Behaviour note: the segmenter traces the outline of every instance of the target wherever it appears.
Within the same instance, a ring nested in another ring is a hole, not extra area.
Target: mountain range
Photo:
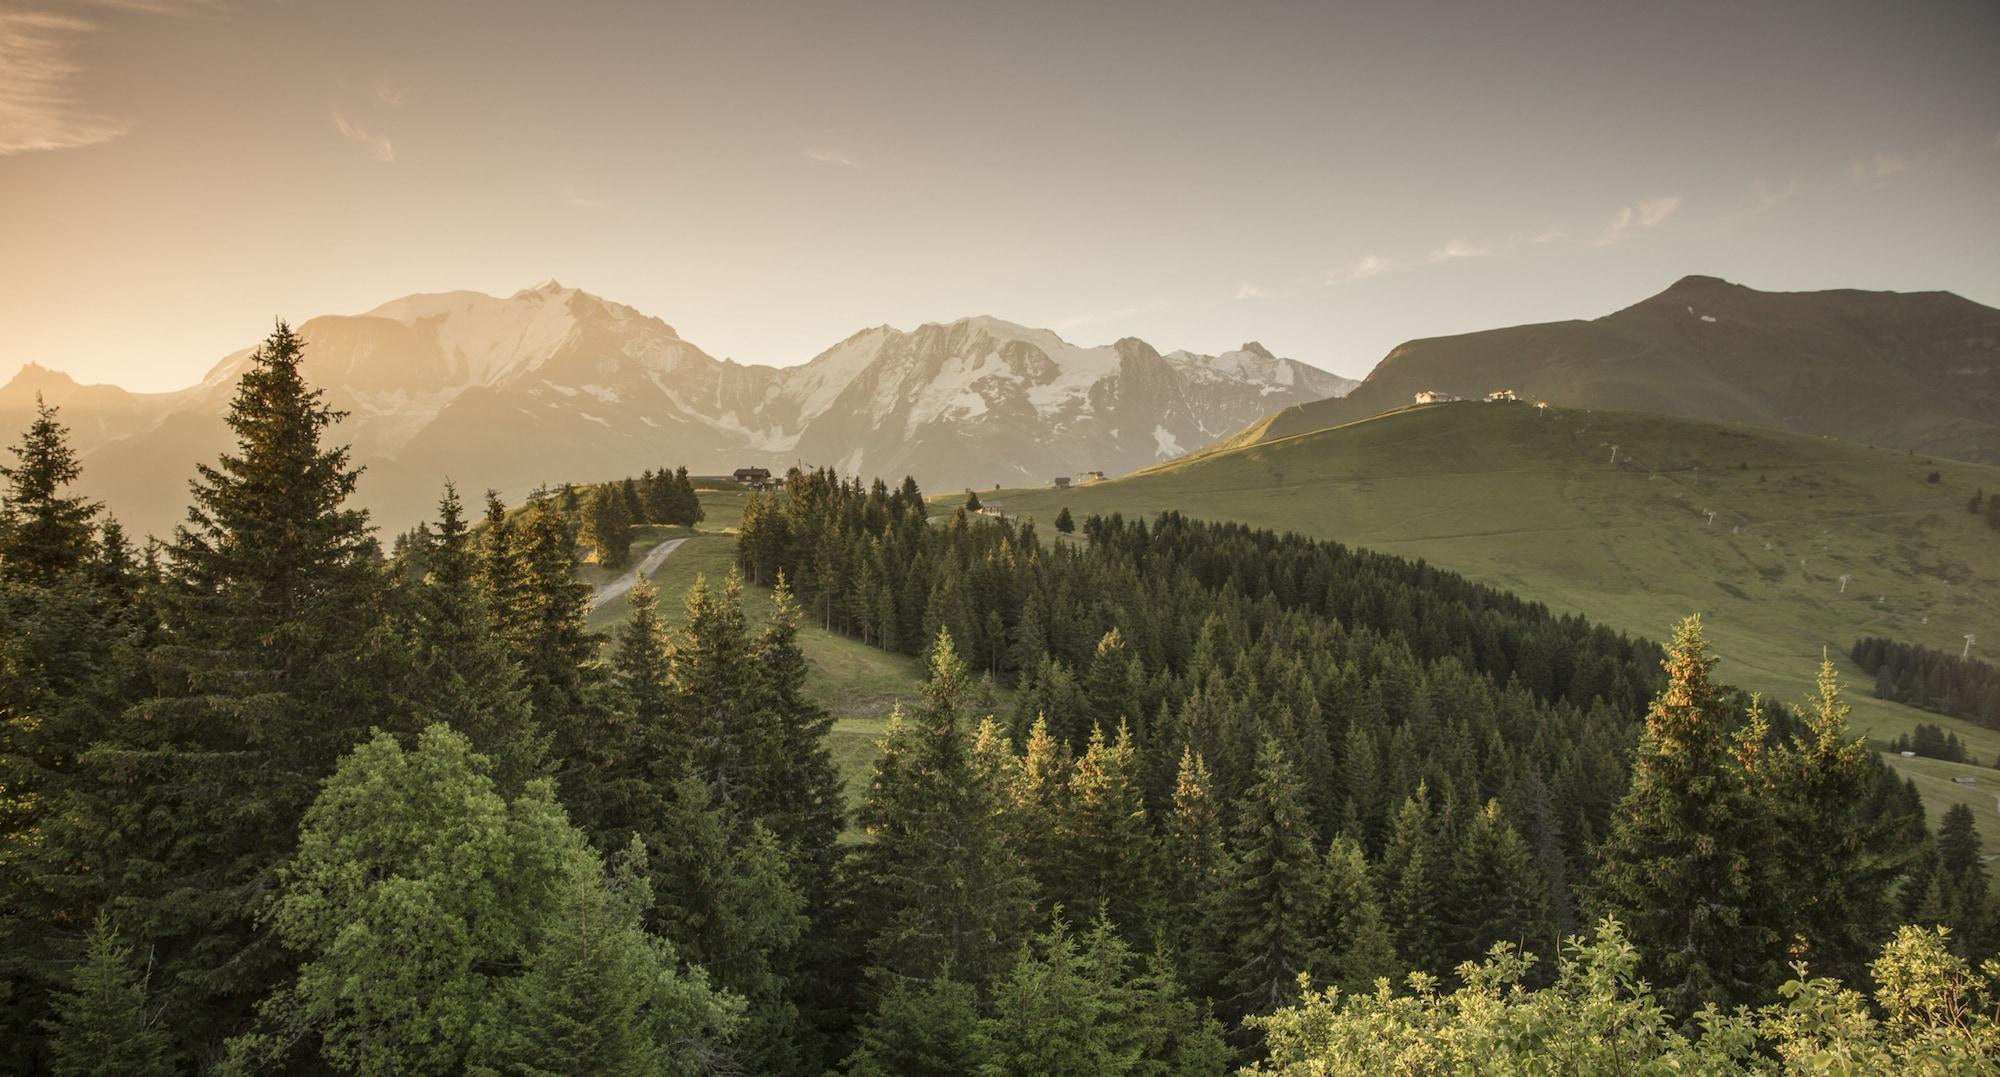
[[[1092,470],[1120,474],[1206,445],[1275,410],[1340,394],[1356,383],[1251,344],[1217,355],[1159,351],[1136,337],[1090,348],[993,317],[973,317],[904,331],[884,325],[860,331],[797,367],[747,365],[713,357],[658,318],[550,280],[504,298],[464,291],[407,296],[361,314],[314,317],[297,327],[307,342],[305,373],[347,417],[335,430],[365,468],[359,500],[392,527],[424,516],[447,476],[472,496],[490,486],[513,498],[538,484],[608,479],[667,464],[709,474],[745,466],[834,465],[847,474],[915,477],[933,489],[1023,483]],[[166,533],[186,505],[186,478],[232,442],[223,419],[249,348],[221,359],[199,384],[172,393],[140,394],[105,385],[80,385],[66,375],[30,363],[0,390],[0,429],[22,429],[38,395],[61,408],[85,467],[84,487],[139,532]]]
[[[1687,276],[1659,294],[1604,317],[1527,325],[1412,341],[1394,348],[1350,394],[1286,408],[1232,439],[1231,444],[1290,436],[1377,415],[1412,403],[1416,393],[1428,390],[1475,399],[1502,388],[1559,406],[1623,410],[1750,425],[1990,464],[2000,463],[2000,311],[1946,292],[1895,293],[1844,289],[1793,293],[1764,292],[1708,276]]]

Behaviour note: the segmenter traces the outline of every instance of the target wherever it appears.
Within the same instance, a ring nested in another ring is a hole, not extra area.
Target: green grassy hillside
[[[922,674],[914,660],[808,624],[803,625],[799,639],[813,670],[809,686],[814,695],[836,718],[830,744],[849,786],[850,803],[857,803],[865,787],[891,707],[915,700]],[[672,625],[685,624],[683,599],[698,577],[719,590],[734,564],[735,534],[745,497],[741,492],[700,492],[706,518],[697,528],[647,527],[638,529],[631,551],[634,563],[658,542],[679,536],[688,538],[649,577],[660,594],[662,616]],[[629,601],[621,595],[591,613],[589,628],[610,636],[629,613]],[[770,611],[770,592],[762,587],[744,587],[744,609],[754,631],[763,624]],[[586,581],[596,588],[619,574],[588,562],[580,569]]]
[[[1880,635],[1959,651],[1965,633],[1977,633],[1990,657],[2000,645],[2000,536],[1965,510],[1975,490],[2000,491],[2000,470],[1833,441],[1645,414],[1463,403],[1407,409],[1328,430],[1198,454],[1119,480],[1068,490],[1016,490],[993,495],[1008,511],[1050,521],[1065,504],[1075,514],[1180,512],[1309,534],[1427,561],[1630,632],[1661,639],[1674,619],[1702,611],[1729,681],[1790,702],[1806,694],[1823,647],[1841,652],[1859,635]],[[1924,720],[1955,730],[1984,764],[2000,759],[2000,732],[1870,698],[1873,678],[1842,659],[1859,727],[1884,741]],[[1980,768],[1974,788],[1952,784],[1939,763],[1891,759],[1934,795],[1979,802],[1986,837],[2000,851],[2000,772]]]
[[[1473,399],[1500,388],[1562,406],[1636,411],[1741,423],[2000,465],[2000,312],[1951,294],[1842,291],[1766,293],[1710,277],[1690,276],[1657,295],[1601,318],[1529,325],[1412,341],[1396,348],[1349,395],[1285,409],[1240,436],[1268,439],[1314,431],[1410,405],[1416,392],[1433,389]]]

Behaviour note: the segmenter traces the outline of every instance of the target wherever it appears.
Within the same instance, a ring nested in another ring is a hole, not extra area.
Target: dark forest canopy
[[[356,472],[324,436],[336,416],[299,374],[300,341],[281,324],[253,358],[231,411],[238,447],[202,473],[174,541],[136,553],[99,507],[66,494],[78,471],[54,409],[44,408],[13,454],[0,521],[0,1069],[6,1072],[1067,1073],[1377,1072],[1395,1052],[1464,1071],[1549,1057],[1749,1071],[1778,1056],[1957,1071],[1991,1064],[1996,1032],[1972,963],[1996,937],[1972,813],[1953,811],[1932,834],[1915,799],[1851,734],[1831,668],[1803,707],[1765,706],[1725,687],[1692,618],[1664,651],[1415,562],[1167,514],[1150,521],[1089,518],[1072,539],[959,513],[933,523],[919,491],[808,473],[747,504],[738,554],[752,585],[774,588],[769,620],[750,623],[737,579],[695,585],[674,628],[643,580],[612,640],[588,632],[576,558],[588,501],[625,498],[622,484],[508,509],[489,495],[482,525],[446,486],[435,523],[389,558],[349,501]],[[805,620],[926,660],[921,700],[891,717],[860,808],[850,816],[800,634]]]
[[[1941,650],[1877,637],[1858,639],[1849,653],[1858,666],[1875,674],[1874,695],[1951,716],[1968,719],[1990,728],[2000,728],[2000,669],[1982,660]]]

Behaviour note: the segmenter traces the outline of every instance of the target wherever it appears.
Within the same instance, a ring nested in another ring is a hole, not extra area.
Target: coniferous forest
[[[1849,654],[1861,669],[1875,671],[1874,695],[1951,716],[1965,718],[1991,728],[2000,728],[2000,670],[1981,660],[1878,637],[1857,639]]]
[[[44,408],[11,454],[0,526],[0,1066],[17,1073],[948,1074],[1992,1072],[1999,1053],[1995,910],[1969,809],[1932,819],[1853,731],[1830,663],[1810,701],[1761,701],[1732,690],[1693,617],[1659,648],[1407,560],[1168,513],[1147,521],[1092,516],[1055,533],[957,511],[935,520],[919,489],[802,470],[745,505],[736,577],[661,597],[642,581],[611,639],[588,631],[579,548],[622,556],[632,522],[698,520],[685,472],[473,509],[446,484],[433,521],[386,553],[351,498],[358,474],[331,429],[338,417],[301,375],[302,341],[281,323],[252,359],[228,415],[237,446],[201,470],[172,538],[136,545],[100,507],[70,493],[80,473],[56,409]],[[859,806],[847,804],[799,633],[808,623],[923,660],[921,697],[892,717]],[[748,618],[742,588],[772,589],[770,618]]]

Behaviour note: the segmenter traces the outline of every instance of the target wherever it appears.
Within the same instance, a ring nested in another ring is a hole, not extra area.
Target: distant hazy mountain
[[[2000,311],[1942,292],[1902,293],[1841,290],[1770,294],[1709,277],[1689,276],[1653,297],[1603,318],[1530,325],[1413,341],[1394,349],[1359,386],[1343,398],[1295,406],[1244,432],[1242,440],[1267,440],[1372,416],[1412,403],[1414,393],[1428,389],[1473,398],[1501,388],[1561,406],[1626,410],[1741,423],[1987,463],[2000,463]]]
[[[361,315],[316,317],[297,327],[308,342],[306,373],[348,417],[335,431],[366,467],[361,499],[394,527],[424,515],[448,475],[471,497],[490,486],[514,496],[538,484],[615,477],[665,463],[711,473],[748,465],[835,464],[845,472],[898,478],[908,472],[932,489],[1019,483],[1090,470],[1123,473],[1206,445],[1273,409],[1342,393],[1355,382],[1270,353],[1255,342],[1219,356],[1159,352],[1136,338],[1094,348],[1074,346],[1053,333],[981,316],[904,331],[884,326],[861,331],[799,367],[748,366],[715,359],[658,318],[551,281],[503,299],[467,291],[408,296]],[[37,391],[61,407],[84,459],[86,488],[138,530],[163,533],[179,518],[195,462],[211,458],[231,442],[222,418],[249,351],[224,358],[199,385],[171,394],[135,394],[110,386],[81,386],[66,376],[31,364],[0,390],[0,427],[9,441],[26,422]]]

